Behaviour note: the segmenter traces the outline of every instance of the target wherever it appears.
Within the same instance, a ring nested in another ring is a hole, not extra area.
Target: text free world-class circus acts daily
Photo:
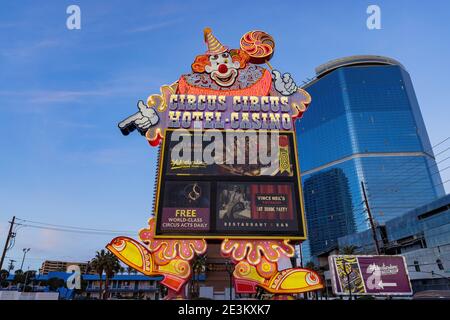
[[[208,227],[208,223],[203,222],[203,218],[189,217],[176,217],[174,218],[169,218],[167,222],[162,223],[162,227],[165,228],[199,228],[203,229]]]
[[[167,128],[188,128],[192,127],[192,123],[198,121],[203,123],[203,127],[207,129],[224,129],[228,122],[231,129],[259,129],[282,130],[291,130],[293,126],[291,117],[292,111],[288,97],[264,96],[265,97],[245,96],[187,95],[171,95],[169,103],[168,120]]]

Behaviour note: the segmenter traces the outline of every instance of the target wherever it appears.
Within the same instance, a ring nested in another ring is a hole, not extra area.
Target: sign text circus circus
[[[293,130],[293,121],[301,117],[312,99],[307,92],[298,87],[289,73],[281,73],[270,66],[268,62],[274,51],[274,40],[262,31],[252,31],[243,36],[240,42],[241,49],[230,49],[217,43],[210,30],[205,28],[205,40],[209,47],[207,54],[196,57],[191,67],[193,72],[181,76],[178,81],[161,87],[160,94],[150,95],[146,101],[138,101],[138,112],[119,123],[119,127],[124,135],[136,129],[142,134],[145,134],[151,145],[158,145],[166,128],[194,128],[194,122],[201,122],[204,129],[212,129]],[[266,63],[272,71],[260,66]]]

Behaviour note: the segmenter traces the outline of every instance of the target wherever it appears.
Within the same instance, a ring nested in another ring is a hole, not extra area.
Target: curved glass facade
[[[424,124],[409,75],[400,65],[364,65],[341,67],[310,83],[304,88],[312,95],[312,103],[296,127],[309,240],[303,245],[304,251],[316,256],[336,246],[338,237],[365,230],[369,228],[362,196],[361,181],[365,182],[374,219],[381,224],[390,219],[444,195],[444,191]]]

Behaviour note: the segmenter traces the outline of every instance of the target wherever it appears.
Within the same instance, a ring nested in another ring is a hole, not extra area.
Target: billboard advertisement
[[[217,230],[225,232],[235,231],[239,232],[244,229],[251,231],[266,232],[291,231],[295,232],[298,228],[295,214],[296,210],[293,198],[293,192],[294,188],[293,184],[281,183],[274,184],[222,182],[218,182],[218,189],[219,190],[217,205]]]
[[[165,186],[166,188],[161,215],[161,231],[166,232],[177,232],[178,230],[193,231],[209,231],[210,227],[210,184],[207,182],[185,181],[181,182],[177,181],[168,181]]]
[[[379,295],[412,295],[412,289],[404,256],[393,256],[381,255],[377,256],[361,255],[333,255],[329,257],[329,263],[334,294],[339,295]]]
[[[303,239],[305,235],[297,159],[295,151],[295,135],[291,132],[268,133],[264,138],[261,132],[257,132],[253,135],[246,132],[232,132],[232,137],[227,136],[228,131],[216,132],[215,139],[224,139],[219,145],[221,150],[213,153],[214,158],[223,157],[223,161],[205,161],[205,153],[211,144],[210,137],[205,138],[205,131],[200,131],[201,136],[196,138],[197,130],[187,130],[183,133],[173,130],[167,130],[163,142],[160,160],[160,175],[158,180],[157,199],[155,203],[156,221],[156,237],[183,236],[214,238],[219,237],[258,237]],[[275,156],[269,161],[250,161],[255,157],[261,157],[261,150]],[[256,148],[257,152],[252,155],[251,148]],[[226,159],[231,153],[233,162]],[[234,151],[241,150],[242,154]],[[239,156],[243,157],[238,161]]]
[[[207,163],[203,159],[196,159],[196,154],[202,155],[210,143],[209,138],[205,138],[210,132],[206,131],[199,134],[199,143],[193,143],[190,149],[190,154],[181,156],[174,159],[171,157],[166,159],[167,164],[164,171],[166,176],[236,176],[257,177],[264,176],[293,177],[295,169],[295,156],[290,152],[293,150],[293,142],[291,137],[285,133],[278,134],[278,146],[280,156],[275,158],[272,163],[251,162],[249,158],[252,153],[249,149],[253,146],[256,150],[261,149],[259,146],[265,142],[267,151],[270,155],[271,149],[271,134],[267,131],[267,137],[262,141],[258,141],[257,136],[243,132],[233,132],[228,135],[224,135],[223,140],[221,144],[223,148],[220,161],[216,161],[212,163]],[[175,139],[171,139],[173,131],[169,131],[167,135],[167,143],[168,143],[166,155],[171,156],[174,152],[178,152],[179,144],[180,139],[184,138],[196,140],[196,134],[188,131],[180,137]],[[232,160],[237,160],[237,149],[244,149],[242,161],[228,161],[227,156],[235,158]],[[247,143],[244,143],[245,138]]]

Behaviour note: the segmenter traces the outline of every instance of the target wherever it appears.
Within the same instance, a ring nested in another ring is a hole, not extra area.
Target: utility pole
[[[14,267],[14,263],[17,261],[15,260],[11,259],[9,260],[10,262],[8,266],[8,272],[10,273],[12,269],[13,271]]]
[[[10,220],[10,226],[8,234],[6,241],[1,258],[0,263],[0,270],[2,269],[5,256],[9,246],[9,243],[11,239],[13,236],[13,232],[12,232],[15,221],[15,217],[14,215],[11,222]]]
[[[361,181],[361,185],[363,193],[364,198],[364,202],[366,207],[369,219],[375,244],[376,251],[377,255],[380,255],[380,251],[379,244],[377,238],[376,230],[375,226],[371,212],[367,196],[365,186],[363,181]]]

